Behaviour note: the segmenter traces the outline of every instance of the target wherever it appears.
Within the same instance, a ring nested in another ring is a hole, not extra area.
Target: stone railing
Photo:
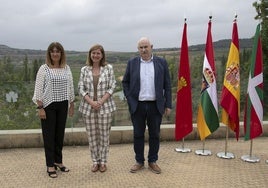
[[[28,129],[26,130],[0,130],[0,148],[18,148],[25,147],[23,148],[32,147],[43,147],[43,141],[41,131],[41,129]],[[133,142],[133,130],[132,126],[115,126],[111,128],[110,144],[116,144],[129,143]],[[79,128],[66,128],[65,134],[64,145],[72,146],[73,145],[88,145],[88,141],[86,132],[84,127]],[[175,132],[174,134],[175,124],[161,124],[161,141],[175,141],[174,136]],[[225,125],[221,125],[217,130],[207,137],[207,139],[226,139],[226,134],[227,128]],[[193,125],[193,130],[190,134],[185,137],[185,140],[196,140],[200,139],[199,137],[198,130],[196,124]],[[263,121],[263,133],[261,136],[268,136],[268,121]],[[240,124],[240,139],[243,139],[244,133],[244,128],[242,122]],[[235,133],[230,130],[228,132],[228,138],[235,138]],[[146,141],[148,138],[148,134],[146,134]]]

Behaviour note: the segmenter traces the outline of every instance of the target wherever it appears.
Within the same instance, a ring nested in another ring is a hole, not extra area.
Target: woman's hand
[[[95,110],[100,110],[102,104],[98,101],[93,101],[91,104],[92,108]]]
[[[74,114],[74,103],[72,103],[74,102],[70,103],[70,106],[68,112],[68,113],[71,118]]]
[[[45,120],[46,118],[46,113],[44,109],[45,108],[40,108],[42,109],[38,109],[38,115],[41,120]]]

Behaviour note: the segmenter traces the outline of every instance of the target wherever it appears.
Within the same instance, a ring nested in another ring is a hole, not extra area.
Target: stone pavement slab
[[[72,170],[68,173],[64,173],[58,172],[58,178],[55,179],[49,178],[46,172],[44,153],[43,148],[30,148],[0,149],[0,187],[5,188],[10,188],[61,187],[69,187],[108,188],[172,188],[189,188],[216,188],[263,188],[268,187],[268,164],[265,162],[268,157],[268,137],[260,137],[253,140],[253,147],[252,154],[260,158],[260,162],[256,163],[245,162],[239,158],[243,155],[248,155],[250,151],[250,141],[239,140],[238,142],[234,139],[229,139],[228,144],[228,152],[234,153],[235,159],[226,159],[218,158],[216,154],[224,150],[225,146],[225,139],[207,139],[204,147],[212,152],[212,156],[204,156],[196,155],[195,151],[203,148],[203,143],[199,140],[185,140],[185,147],[189,148],[193,151],[189,153],[179,153],[174,151],[174,149],[181,146],[182,142],[161,142],[158,164],[162,170],[162,174],[154,174],[148,168],[147,162],[145,164],[146,168],[143,170],[134,174],[128,171],[134,163],[133,144],[114,144],[110,146],[110,150],[108,162],[108,170],[104,173],[92,173],[90,170],[92,164],[89,155],[89,150],[87,146],[65,146],[63,150],[64,164]],[[148,145],[145,146],[146,152],[147,157]]]

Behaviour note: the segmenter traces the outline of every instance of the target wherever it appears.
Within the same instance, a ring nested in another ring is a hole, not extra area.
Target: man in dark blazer
[[[130,172],[134,173],[144,168],[144,138],[145,138],[144,134],[146,129],[146,125],[148,126],[149,140],[148,165],[151,171],[158,174],[161,173],[161,168],[155,163],[158,159],[158,154],[160,142],[160,127],[163,115],[169,115],[172,107],[171,100],[171,84],[168,66],[166,60],[157,56],[153,56],[152,51],[153,46],[147,37],[142,37],[138,42],[138,50],[141,55],[128,61],[126,71],[122,81],[124,94],[127,100],[134,130],[134,147],[136,163],[130,170]]]

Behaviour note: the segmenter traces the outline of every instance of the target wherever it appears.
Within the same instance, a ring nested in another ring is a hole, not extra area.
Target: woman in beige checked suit
[[[82,67],[79,80],[78,87],[79,92],[82,97],[79,108],[79,110],[82,114],[84,124],[85,124],[87,133],[88,135],[89,147],[93,164],[91,171],[95,172],[99,171],[104,173],[107,169],[106,163],[109,150],[109,139],[113,113],[116,109],[115,103],[112,98],[112,95],[116,86],[116,83],[112,65],[106,63],[104,49],[101,45],[97,44],[90,48],[87,59],[86,66]]]

